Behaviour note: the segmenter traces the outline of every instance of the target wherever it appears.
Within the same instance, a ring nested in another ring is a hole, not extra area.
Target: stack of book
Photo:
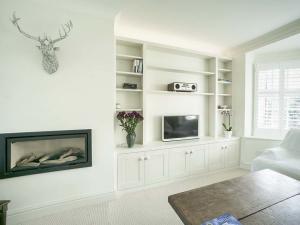
[[[143,73],[143,60],[141,59],[134,59],[133,62],[133,72],[138,73]]]
[[[241,225],[241,224],[235,217],[228,213],[226,213],[216,218],[201,224],[202,225]]]

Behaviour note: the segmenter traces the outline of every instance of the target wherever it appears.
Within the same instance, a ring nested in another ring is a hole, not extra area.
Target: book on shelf
[[[133,62],[133,72],[138,73],[143,73],[143,60],[141,59],[134,59]]]
[[[202,225],[242,225],[235,217],[228,213],[226,213],[222,215],[209,221],[207,221],[201,224]]]

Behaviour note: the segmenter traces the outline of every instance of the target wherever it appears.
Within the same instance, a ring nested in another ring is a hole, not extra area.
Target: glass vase
[[[135,143],[136,135],[135,133],[130,133],[129,135],[128,133],[126,137],[128,148],[132,148],[133,147]]]

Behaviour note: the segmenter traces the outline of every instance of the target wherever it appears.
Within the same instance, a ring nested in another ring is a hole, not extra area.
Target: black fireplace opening
[[[34,132],[10,133],[0,134],[0,179],[49,172],[63,170],[86,167],[92,166],[92,150],[91,129],[86,129],[82,130],[71,130]]]

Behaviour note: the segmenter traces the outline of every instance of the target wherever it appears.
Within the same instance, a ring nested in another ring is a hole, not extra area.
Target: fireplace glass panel
[[[18,138],[8,139],[8,143],[10,146],[10,166],[9,170],[13,171],[49,167],[74,164],[85,162],[87,161],[86,141],[85,137],[65,137],[63,138],[54,138],[43,140],[18,140]]]

